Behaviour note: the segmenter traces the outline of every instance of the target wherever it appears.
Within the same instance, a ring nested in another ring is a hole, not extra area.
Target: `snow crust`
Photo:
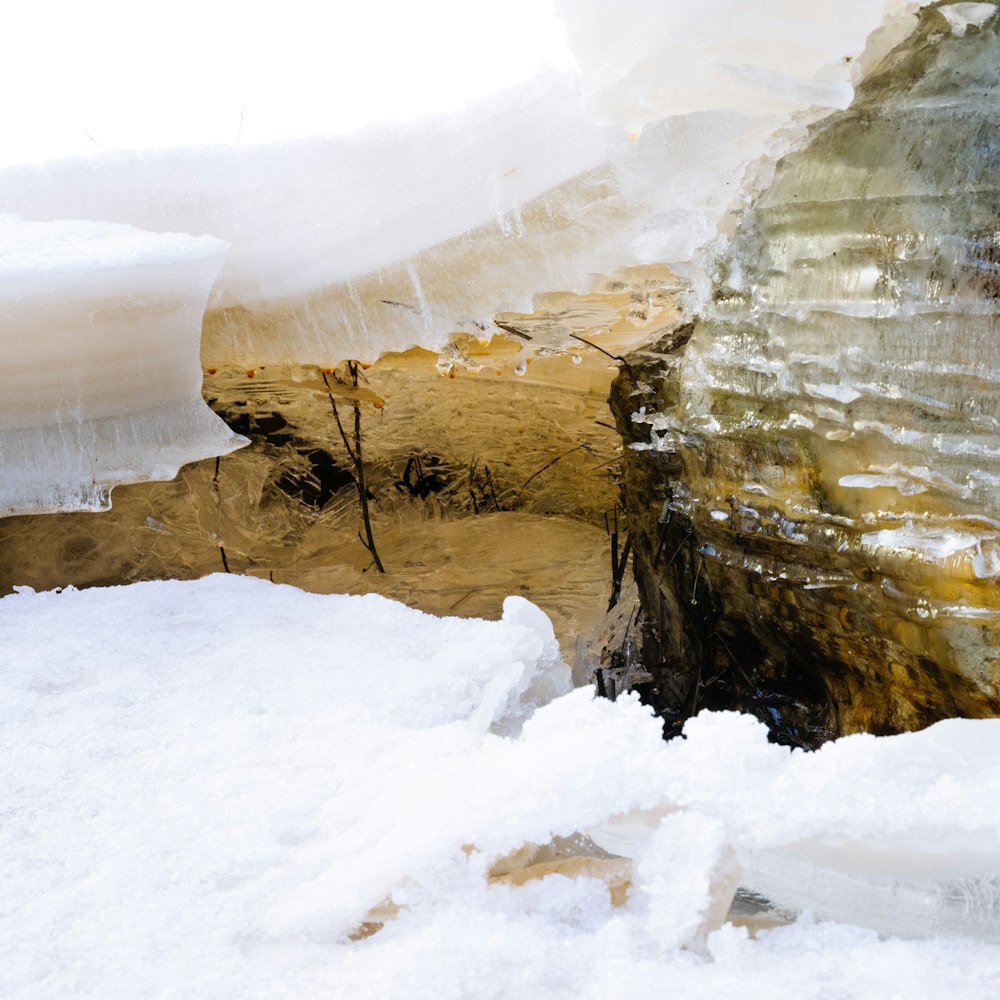
[[[0,684],[0,851],[6,862],[0,906],[0,994],[29,998],[78,996],[319,997],[648,997],[665,995],[851,997],[993,997],[1000,972],[1000,945],[971,940],[996,934],[996,925],[952,904],[954,920],[916,929],[932,936],[918,944],[851,924],[866,917],[865,896],[908,881],[968,879],[995,908],[1000,857],[1000,720],[943,722],[922,733],[886,738],[851,736],[809,755],[768,744],[762,724],[737,714],[701,715],[686,726],[686,739],[663,744],[659,724],[635,699],[597,700],[589,688],[572,691],[546,616],[520,598],[508,599],[501,622],[433,618],[378,597],[321,597],[247,578],[217,576],[195,581],[37,594],[26,590],[0,601],[3,668]],[[852,880],[837,924],[808,917],[751,938],[731,924],[704,935],[722,887],[778,859],[777,869]],[[600,880],[553,875],[518,887],[486,881],[492,861],[525,845],[591,830],[597,839],[615,831],[634,864],[628,903],[617,910]],[[367,941],[349,938],[375,911],[386,926]],[[929,889],[920,905],[949,910]]]

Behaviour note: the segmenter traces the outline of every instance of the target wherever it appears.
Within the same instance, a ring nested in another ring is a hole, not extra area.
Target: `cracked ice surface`
[[[851,736],[808,754],[767,743],[761,724],[736,714],[702,715],[688,723],[685,740],[663,743],[658,722],[634,700],[597,700],[590,689],[572,690],[545,615],[520,598],[506,601],[502,622],[432,618],[379,597],[323,597],[243,577],[37,594],[26,590],[0,601],[5,664],[0,680],[0,784],[3,790],[0,992],[13,996],[386,997],[654,997],[667,990],[712,996],[992,997],[1000,970],[996,874],[1000,861],[1000,787],[993,763],[1000,745],[1000,720],[955,720],[899,737]],[[557,875],[518,887],[486,881],[490,863],[525,844],[589,830],[635,857],[629,900],[615,909],[601,881]],[[840,921],[818,923],[808,916],[752,938],[730,923],[702,938],[721,870],[736,864],[784,897]],[[399,911],[368,941],[347,938],[388,898]],[[799,881],[790,887],[778,877],[790,869]]]

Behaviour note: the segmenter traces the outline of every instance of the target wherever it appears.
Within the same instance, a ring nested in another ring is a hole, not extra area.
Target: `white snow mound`
[[[544,614],[520,598],[507,599],[502,621],[437,619],[378,597],[318,596],[248,578],[217,575],[201,580],[55,593],[20,592],[0,601],[0,856],[5,860],[0,909],[0,995],[22,998],[113,997],[603,997],[704,996],[990,997],[1000,976],[1000,945],[929,934],[919,945],[845,923],[814,923],[809,917],[751,938],[731,924],[701,938],[720,883],[777,857],[851,881],[854,911],[865,918],[864,891],[887,878],[912,879],[928,864],[937,879],[973,878],[987,892],[1000,861],[1000,721],[953,721],[902,738],[849,737],[810,755],[768,744],[761,724],[736,714],[701,715],[687,727],[687,739],[663,743],[658,722],[635,699],[597,700],[589,688],[567,692],[569,677]],[[487,884],[491,861],[526,844],[617,826],[620,846],[635,858],[628,903],[615,910],[601,881],[556,875],[518,887]],[[387,900],[400,909],[373,938],[354,942],[348,937]]]

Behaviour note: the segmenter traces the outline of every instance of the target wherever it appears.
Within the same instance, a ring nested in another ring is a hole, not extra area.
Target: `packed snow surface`
[[[380,2],[365,11],[338,9],[329,22],[300,0],[274,13],[254,5],[181,3],[148,25],[126,4],[104,0],[82,13],[66,3],[58,18],[25,8],[10,29],[23,43],[0,70],[23,96],[0,143],[0,210],[36,223],[125,225],[148,240],[185,233],[229,243],[185,307],[194,332],[208,304],[200,360],[207,368],[338,364],[417,346],[441,351],[455,334],[491,337],[498,311],[531,311],[535,293],[592,290],[596,278],[636,264],[670,264],[705,291],[705,255],[732,231],[734,216],[766,182],[776,158],[805,136],[805,123],[850,101],[852,62],[883,15],[882,0],[825,3],[631,0],[621,6],[582,0],[481,6],[442,0],[418,6]],[[71,385],[47,412],[9,434],[2,459],[18,484],[2,502],[8,513],[105,507],[114,484],[173,473],[181,464],[234,447],[194,398],[154,415],[149,404],[149,364],[158,341],[177,347],[176,330],[163,330],[162,301],[178,298],[175,269],[149,258],[107,285],[105,249],[95,244],[91,264],[111,309],[130,312],[129,322],[108,323],[37,254],[26,257],[17,281],[0,272],[0,297],[30,281],[44,298],[67,300],[59,317],[29,302],[35,336],[24,338],[22,321],[0,330],[0,352],[21,351],[41,337],[58,348],[52,365],[30,355],[28,363]],[[78,382],[74,359],[96,317],[107,352],[123,370]],[[984,4],[958,4],[961,25],[978,23]],[[159,453],[146,469],[134,457],[136,440]],[[23,411],[8,394],[0,420],[22,420]],[[198,367],[198,342],[187,337],[187,371]],[[117,406],[98,427],[85,414]],[[190,66],[183,75],[164,69],[164,58]],[[526,353],[561,345],[523,343]]]
[[[734,714],[702,715],[688,724],[685,740],[663,743],[658,722],[632,698],[614,703],[574,690],[545,615],[521,598],[509,598],[501,621],[437,619],[378,597],[318,596],[248,578],[219,575],[194,582],[159,582],[81,592],[19,593],[0,601],[0,804],[4,885],[0,900],[0,995],[15,997],[609,997],[992,997],[1000,977],[1000,945],[956,936],[914,941],[808,916],[752,938],[730,923],[703,936],[705,917],[721,876],[761,859],[787,858],[849,878],[864,892],[876,873],[897,878],[965,879],[988,892],[1000,867],[1000,721],[951,721],[902,738],[848,737],[811,755],[771,745],[756,720]],[[628,902],[614,909],[603,881],[555,875],[517,887],[486,882],[492,861],[525,845],[588,831],[635,859]],[[364,941],[350,938],[380,906],[385,927]]]

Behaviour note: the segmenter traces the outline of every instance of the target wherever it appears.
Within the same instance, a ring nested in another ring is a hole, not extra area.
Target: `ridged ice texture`
[[[4,379],[0,426],[0,515],[106,509],[110,504],[110,490],[120,483],[173,478],[182,464],[233,450],[244,443],[201,400],[201,373],[198,351],[203,310],[212,282],[226,254],[226,244],[216,239],[144,232],[126,226],[86,222],[29,223],[12,216],[0,216],[0,364]]]
[[[652,427],[649,448],[675,455],[681,466],[667,505],[690,529],[680,604],[698,604],[698,587],[711,589],[734,660],[774,674],[812,667],[826,671],[826,723],[832,728],[911,728],[942,714],[994,711],[997,701],[1000,550],[1000,329],[1000,21],[994,4],[935,4],[921,11],[918,29],[865,80],[850,108],[814,128],[806,147],[780,161],[773,183],[745,217],[726,259],[719,263],[713,303],[694,330],[660,412],[642,416]]]

